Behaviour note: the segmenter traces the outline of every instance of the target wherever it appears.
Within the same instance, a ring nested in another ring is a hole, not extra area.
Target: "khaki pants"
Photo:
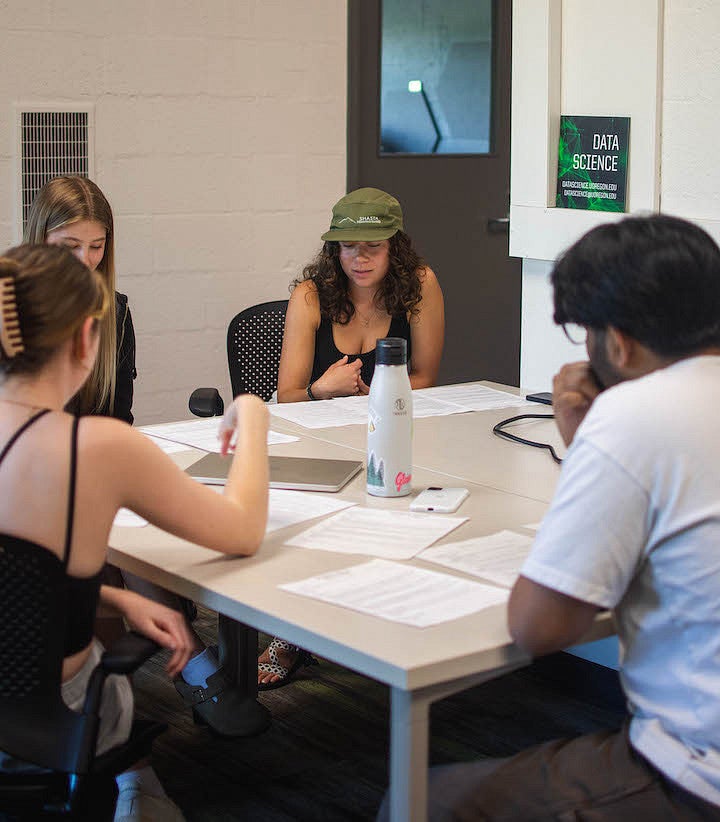
[[[534,747],[508,759],[490,759],[430,769],[428,795],[428,819],[432,822],[477,822],[481,820],[529,822],[569,822],[577,820],[588,822],[669,822],[679,820],[720,820],[720,808],[684,790],[665,778],[630,746],[626,727],[618,732],[601,732],[569,740],[557,740]],[[387,798],[378,815],[378,821],[388,819]]]

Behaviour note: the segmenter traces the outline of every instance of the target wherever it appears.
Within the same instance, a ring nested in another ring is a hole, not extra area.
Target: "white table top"
[[[177,539],[151,526],[143,528],[113,528],[109,561],[262,631],[282,637],[327,658],[403,690],[413,690],[477,673],[521,664],[528,659],[511,641],[505,623],[505,606],[496,606],[457,620],[421,629],[377,618],[278,589],[277,585],[368,561],[366,556],[307,550],[283,545],[285,540],[309,526],[306,522],[269,535],[254,558],[231,558]],[[427,485],[449,485],[447,475],[421,466],[426,462],[437,464],[440,470],[461,478],[472,494],[455,515],[471,519],[443,540],[449,542],[491,533],[506,528],[516,528],[541,520],[558,471],[547,453],[500,440],[492,435],[487,420],[512,415],[506,412],[483,412],[417,420],[415,434],[414,496]],[[354,459],[364,450],[365,426],[311,431],[273,419],[272,428],[301,435],[299,442],[269,448],[272,454]],[[366,495],[364,471],[339,494],[367,506],[407,511],[411,498],[383,499]],[[600,638],[612,633],[608,619],[599,619],[587,640]],[[183,468],[200,456],[198,451],[174,455]],[[454,571],[412,559],[411,564],[450,574]]]
[[[521,414],[552,414],[552,409],[547,405],[532,403],[520,408],[509,408],[437,417],[414,419],[413,460],[415,465],[455,479],[452,484],[476,483],[545,502],[551,502],[560,468],[551,458],[548,451],[507,441],[492,434],[492,427],[502,420]],[[349,447],[365,455],[367,434],[364,426],[356,425],[319,429],[308,429],[274,416],[271,424],[276,430],[304,437],[309,437]],[[552,444],[561,457],[566,450],[552,420],[529,420],[513,424],[508,430],[517,435]],[[522,395],[521,390],[486,382],[481,384]]]

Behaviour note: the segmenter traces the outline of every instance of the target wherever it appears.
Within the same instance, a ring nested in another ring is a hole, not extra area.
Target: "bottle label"
[[[368,415],[368,430],[371,434],[376,430],[380,421],[380,417],[377,413],[374,408],[369,408]]]
[[[410,494],[412,477],[412,394],[406,368],[387,366],[380,364],[376,368],[371,388],[368,405],[367,493],[382,497],[398,497]]]
[[[371,451],[368,461],[367,470],[367,484],[384,489],[385,481],[384,477],[385,473],[385,468],[383,460],[377,458],[375,452]]]

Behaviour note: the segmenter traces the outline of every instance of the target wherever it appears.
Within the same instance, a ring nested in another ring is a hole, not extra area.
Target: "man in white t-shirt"
[[[555,322],[584,328],[589,361],[565,365],[553,381],[553,405],[559,431],[569,448],[556,494],[509,601],[509,628],[516,643],[536,657],[580,642],[600,609],[613,609],[620,643],[620,675],[631,718],[623,729],[543,744],[510,758],[457,765],[431,770],[429,813],[430,820],[599,820],[603,822],[720,819],[720,399],[720,249],[700,228],[677,218],[655,215],[601,226],[588,233],[564,254],[553,269]]]

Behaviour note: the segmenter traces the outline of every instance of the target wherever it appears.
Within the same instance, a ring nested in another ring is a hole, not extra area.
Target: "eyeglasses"
[[[572,323],[562,324],[563,332],[568,340],[575,345],[586,345],[588,332],[586,327]]]

